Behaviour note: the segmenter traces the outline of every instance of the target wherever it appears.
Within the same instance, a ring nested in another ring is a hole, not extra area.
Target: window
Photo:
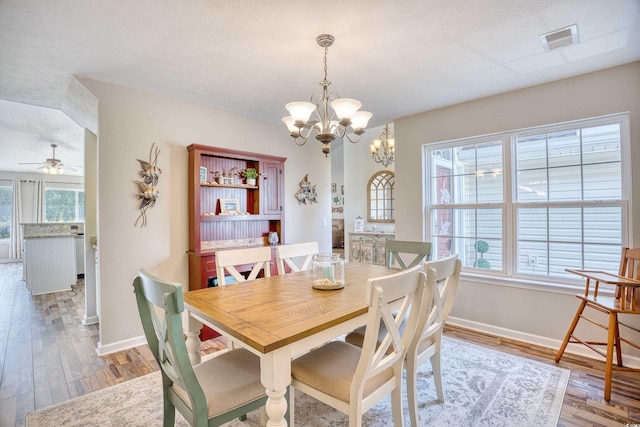
[[[382,222],[387,223],[394,222],[394,196],[395,176],[393,172],[389,171],[381,171],[374,174],[370,179],[368,185],[368,203],[369,207],[368,216],[368,222]]]
[[[47,188],[45,191],[45,222],[80,222],[84,220],[84,191],[75,189]]]
[[[13,191],[12,186],[10,182],[0,181],[0,240],[9,239],[11,231],[12,213]]]
[[[628,131],[627,114],[505,133],[426,145],[425,156],[429,181],[425,186],[427,203],[426,220],[429,239],[433,243],[435,259],[458,252],[464,267],[514,277],[556,278],[570,277],[565,268],[617,270],[621,249],[630,233],[628,226],[628,190],[625,186],[628,167],[623,159],[628,157]]]

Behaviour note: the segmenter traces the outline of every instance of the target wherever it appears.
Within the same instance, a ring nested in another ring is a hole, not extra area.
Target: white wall
[[[331,150],[331,182],[336,184],[337,193],[342,199],[342,189],[345,185],[344,174],[344,145],[341,141],[339,144],[332,144],[333,146]],[[344,219],[344,212],[332,212],[332,219]],[[332,199],[332,208],[342,207],[344,210],[344,205],[341,203],[337,205],[334,204]]]
[[[317,240],[322,250],[331,250],[330,161],[324,157],[318,144],[313,141],[302,147],[296,146],[284,125],[278,126],[152,94],[90,80],[81,81],[99,99],[98,132],[98,211],[100,330],[99,353],[113,352],[144,341],[131,284],[138,270],[143,268],[158,276],[187,284],[188,277],[187,251],[188,245],[187,166],[187,146],[194,143],[231,148],[286,157],[285,168],[285,243]],[[154,142],[161,148],[158,165],[162,170],[158,187],[161,196],[155,206],[147,211],[147,224],[145,228],[133,227],[138,214],[134,182],[138,177],[139,164],[136,159],[148,159],[150,147]],[[319,204],[299,206],[294,196],[305,173],[318,188]],[[322,218],[327,218],[327,226],[323,227]]]
[[[377,231],[391,232],[395,231],[395,223],[367,223],[367,199],[369,179],[376,173],[383,170],[395,171],[396,163],[391,163],[386,169],[372,159],[369,144],[374,139],[379,138],[384,126],[367,129],[359,143],[353,144],[345,140],[344,147],[344,159],[345,169],[344,173],[346,205],[344,209],[345,227],[345,239],[348,239],[346,233],[354,231],[354,221],[359,216],[365,220],[365,230],[369,230],[375,224]],[[405,208],[396,203],[396,219],[399,209]],[[396,136],[396,145],[402,144]],[[389,130],[394,131],[392,123]],[[347,241],[345,240],[345,249],[347,249]]]
[[[634,226],[632,246],[640,245],[640,158],[640,62],[630,64],[482,99],[395,120],[395,128],[397,161],[396,165],[397,205],[403,207],[396,212],[396,234],[399,239],[411,239],[423,231],[422,144],[561,122],[630,111],[632,180],[633,186],[631,220]],[[540,343],[557,348],[579,304],[572,293],[551,293],[543,291],[500,286],[482,281],[471,282],[467,279],[461,281],[456,303],[451,315],[459,323],[500,334]]]

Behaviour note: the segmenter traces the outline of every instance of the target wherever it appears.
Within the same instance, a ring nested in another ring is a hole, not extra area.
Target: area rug
[[[475,345],[443,336],[442,353],[443,385],[445,393],[445,403],[437,403],[433,379],[429,374],[429,362],[422,365],[418,377],[420,425],[439,426],[533,426],[556,426],[562,405],[569,375],[568,370]],[[162,403],[160,374],[156,372],[63,403],[27,414],[26,427],[55,426],[162,426]],[[346,416],[302,393],[296,391],[295,408],[295,424],[299,426],[323,427],[348,426],[348,420]],[[365,413],[362,425],[370,427],[386,427],[392,425],[390,400],[389,396]],[[235,420],[225,425],[229,427],[260,427],[258,410],[248,414],[246,422]],[[176,413],[176,426],[189,426],[180,414]],[[405,426],[410,424],[405,392],[404,398]]]

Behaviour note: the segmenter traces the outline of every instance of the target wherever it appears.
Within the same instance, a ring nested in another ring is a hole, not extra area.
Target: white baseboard
[[[85,325],[91,325],[99,323],[99,317],[97,316],[88,316],[90,317],[86,317],[82,320],[82,324]]]
[[[138,346],[147,344],[145,336],[141,334],[141,336],[117,342],[104,346],[102,346],[101,342],[98,342],[96,349],[98,356],[103,356],[120,351],[126,350]]]
[[[562,343],[561,340],[526,333],[519,331],[454,317],[450,316],[447,320],[448,324],[475,331],[532,344],[555,350],[559,349]],[[577,344],[569,344],[564,352],[577,355],[591,359],[603,361],[603,358],[599,358],[597,354],[583,345]],[[640,357],[628,356],[623,355],[623,362],[626,366],[634,368],[640,368]]]

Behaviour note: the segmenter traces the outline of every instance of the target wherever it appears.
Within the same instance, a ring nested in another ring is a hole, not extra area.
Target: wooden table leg
[[[616,313],[610,313],[609,316],[608,341],[607,346],[607,353],[605,371],[605,383],[604,398],[606,402],[610,401],[612,384],[613,360],[614,343],[615,343],[617,323],[616,320]]]
[[[201,362],[201,358],[199,352],[200,347],[201,343],[199,335],[200,331],[202,327],[202,323],[194,318],[189,314],[187,317],[187,330],[185,331],[186,337],[186,345],[190,360],[192,365],[196,365]]]
[[[285,396],[287,388],[291,381],[291,357],[289,352],[283,349],[279,349],[261,356],[261,382],[265,387],[268,398],[265,406],[268,417],[266,427],[285,427],[288,425],[285,417],[288,402]],[[293,411],[293,407],[290,413],[290,418]]]

